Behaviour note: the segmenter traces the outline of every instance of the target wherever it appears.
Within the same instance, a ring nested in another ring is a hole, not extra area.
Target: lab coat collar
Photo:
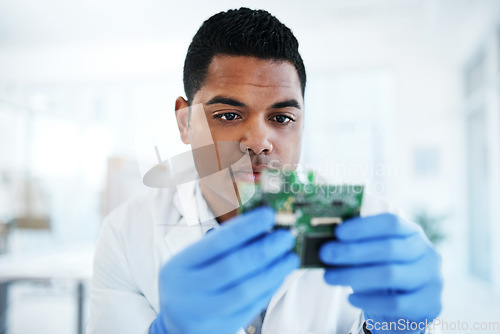
[[[174,196],[174,204],[181,216],[184,220],[184,224],[188,226],[192,226],[198,224],[198,206],[196,203],[195,193],[197,185],[197,181],[193,181],[191,182],[182,184],[177,186],[176,193]]]
[[[175,222],[174,227],[168,230],[165,235],[164,240],[171,256],[172,256],[191,244],[202,238],[205,233],[210,229],[219,226],[201,192],[198,180],[187,183],[177,186],[177,190],[173,201],[175,208],[179,214],[179,220]]]
[[[183,219],[185,217],[185,224],[189,226],[193,226],[197,224],[204,224],[216,222],[214,215],[204,197],[201,191],[199,180],[194,181],[177,186],[177,192],[175,197],[174,195],[174,204]]]

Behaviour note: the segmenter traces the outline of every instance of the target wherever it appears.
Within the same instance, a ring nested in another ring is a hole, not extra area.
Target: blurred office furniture
[[[10,220],[6,220],[0,219],[0,254],[2,254],[6,252],[8,248],[8,238],[10,231],[11,226],[10,222],[12,222]]]
[[[13,174],[8,177],[12,180],[3,184],[3,190],[10,196],[3,196],[3,203],[5,211],[0,219],[0,254],[9,252],[14,250],[13,248],[20,250],[27,248],[32,248],[37,246],[37,241],[41,238],[50,238],[52,231],[51,219],[49,214],[50,210],[49,208],[50,202],[39,180]],[[13,245],[13,239],[16,239],[16,245]]]
[[[33,249],[39,246],[42,238],[46,239],[51,237],[51,223],[50,218],[39,216],[18,216],[12,218],[8,223],[7,246],[7,251],[13,251],[15,248],[21,251],[24,249]],[[17,241],[15,245],[13,245],[13,241]]]
[[[12,220],[12,224],[13,224],[15,228],[22,229],[45,230],[50,230],[50,219],[45,217],[27,216],[18,216],[20,217],[16,217]]]
[[[9,287],[16,283],[29,281],[34,282],[49,282],[55,280],[69,280],[74,282],[77,287],[77,294],[75,298],[77,313],[76,318],[77,320],[75,333],[80,334],[84,334],[84,303],[86,296],[86,287],[92,276],[92,264],[93,260],[94,246],[90,244],[66,247],[54,247],[49,249],[2,255],[0,257],[0,334],[4,334],[8,333],[8,295]],[[54,319],[57,319],[57,314],[54,314]]]
[[[3,254],[7,253],[9,250],[9,238],[11,234],[13,222],[12,220],[5,217],[1,218],[0,219],[0,255]]]
[[[9,175],[5,170],[0,170],[0,254],[7,252],[8,248],[8,241],[9,235],[11,231],[11,224],[12,220],[10,218],[12,215],[12,199],[11,193],[9,188],[10,184]]]

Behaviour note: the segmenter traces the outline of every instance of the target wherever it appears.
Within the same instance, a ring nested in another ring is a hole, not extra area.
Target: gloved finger
[[[357,217],[347,221],[337,226],[335,230],[335,234],[340,241],[355,241],[367,239],[374,239],[384,237],[404,237],[421,231],[420,226],[402,219],[395,215],[387,213],[383,214],[365,217]]]
[[[417,322],[427,320],[431,321],[437,317],[441,311],[442,306],[441,303],[442,281],[433,281],[417,290],[406,293],[393,293],[389,292],[369,293],[354,293],[349,296],[349,301],[352,305],[361,309],[372,316],[380,315],[382,317],[387,314],[391,314],[395,317],[399,316],[402,318]]]
[[[217,304],[212,306],[218,309],[218,314],[229,314],[238,309],[243,308],[255,302],[255,296],[265,295],[267,291],[269,299],[288,275],[299,266],[299,257],[294,253],[288,253],[283,257],[257,273],[238,282],[234,285],[225,287],[221,291],[213,292],[207,294],[208,298],[212,300],[217,300]]]
[[[172,260],[166,263],[160,273],[160,286],[181,286],[183,289],[168,289],[170,298],[180,297],[182,303],[205,304],[206,293],[212,293],[217,290],[222,290],[238,284],[248,277],[274,268],[280,269],[279,265],[286,255],[289,260],[297,255],[289,252],[293,246],[293,237],[289,231],[283,230],[277,230],[264,236],[209,265],[195,268],[185,268],[177,266]],[[279,270],[273,277],[281,279]]]
[[[234,248],[236,248],[263,234],[268,232],[274,224],[274,211],[269,208],[262,207],[245,214],[236,217],[224,223],[222,227],[211,233],[201,240],[182,251],[175,257],[177,262],[185,264],[188,268],[201,265],[229,252]]]
[[[273,295],[283,282],[284,279],[289,272],[297,268],[299,261],[296,253],[289,253],[260,272],[257,276],[249,277],[247,281],[238,282],[239,284],[217,292],[212,291],[207,292],[199,281],[195,281],[190,278],[185,280],[182,286],[177,289],[169,290],[166,298],[176,301],[173,309],[164,309],[166,313],[173,317],[182,317],[182,315],[177,313],[182,310],[189,310],[191,319],[192,329],[189,333],[222,333],[226,331],[235,314],[242,312],[245,309],[252,311],[255,307],[260,305],[259,311],[264,309]],[[203,331],[198,327],[202,324],[206,324],[210,328],[213,326],[217,327],[217,322],[221,327],[221,331],[213,330],[209,330]],[[237,323],[237,328],[242,327],[245,323],[241,321]],[[220,318],[227,319],[221,323]],[[215,323],[209,320],[207,319],[214,319]],[[231,332],[235,333],[237,329]]]
[[[371,239],[354,242],[339,242],[335,241],[325,243],[320,249],[319,257],[325,264],[332,265],[360,265],[373,264],[385,262],[403,262],[415,260],[423,255],[430,247],[427,241],[418,232],[404,237]]]
[[[248,244],[243,245],[239,248],[233,249],[232,252],[214,261],[199,267],[190,270],[194,271],[193,276],[196,281],[203,282],[207,289],[213,290],[217,290],[234,283],[267,267],[277,260],[281,258],[293,248],[294,242],[294,238],[290,231],[286,230],[279,230],[268,234]]]
[[[422,257],[412,262],[398,263],[387,263],[375,265],[326,269],[324,276],[325,280],[328,284],[351,286],[354,292],[365,292],[394,289],[395,290],[409,291],[417,289],[426,284],[436,279],[436,274],[437,270],[430,270],[439,267],[439,259],[433,252],[429,251]]]

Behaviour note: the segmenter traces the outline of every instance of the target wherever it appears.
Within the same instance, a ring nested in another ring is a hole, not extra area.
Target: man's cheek
[[[298,142],[290,142],[290,145],[287,145],[279,148],[279,152],[282,154],[279,154],[279,159],[281,162],[282,168],[294,169],[298,163],[300,159],[301,149],[300,141]]]

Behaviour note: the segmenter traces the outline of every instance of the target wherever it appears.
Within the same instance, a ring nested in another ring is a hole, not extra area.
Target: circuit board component
[[[276,211],[275,221],[275,229],[290,229],[296,236],[294,251],[300,256],[302,268],[316,268],[327,267],[319,258],[319,250],[322,244],[327,241],[335,240],[334,230],[337,225],[348,219],[360,215],[364,187],[360,185],[352,185],[344,184],[340,185],[320,184],[315,183],[313,171],[301,172],[270,169],[265,169],[261,175],[260,182],[252,183],[245,183],[238,186],[241,202],[240,212],[246,212],[263,205],[269,206]]]

